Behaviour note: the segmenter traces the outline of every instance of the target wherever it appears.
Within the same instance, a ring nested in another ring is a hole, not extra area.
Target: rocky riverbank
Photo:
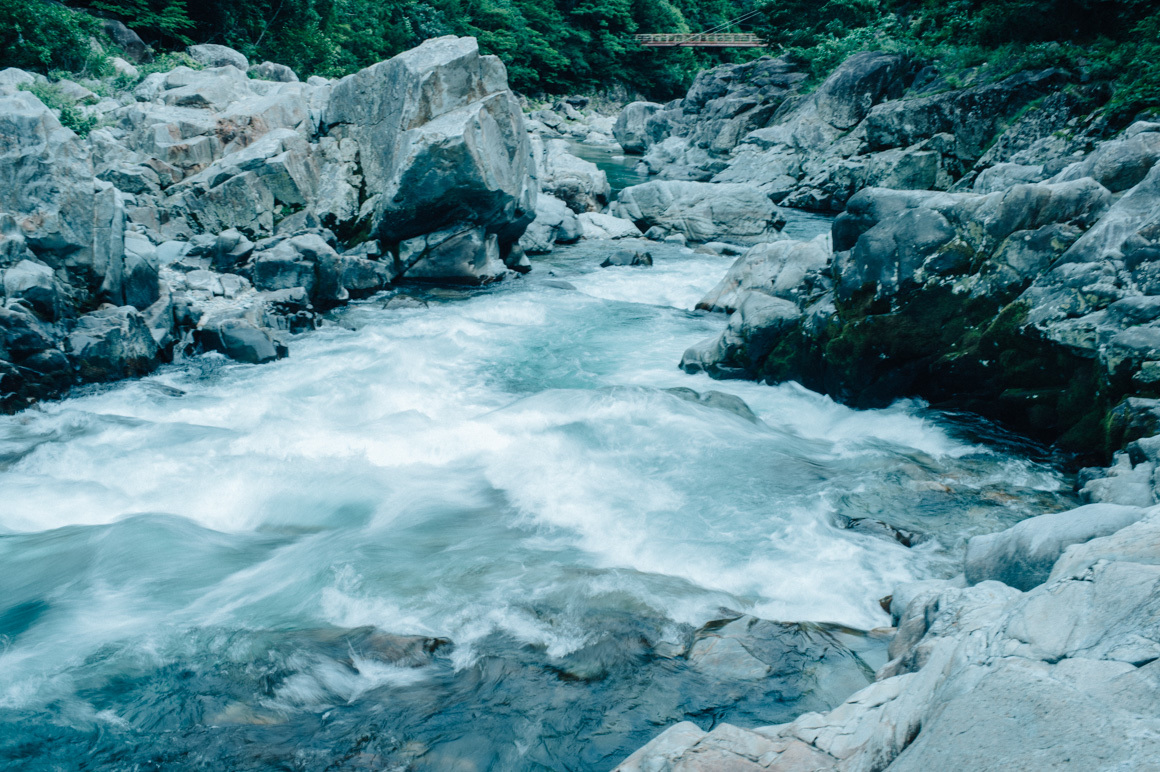
[[[665,105],[632,103],[617,118],[616,136],[659,180],[623,193],[621,211],[644,224],[678,229],[679,215],[665,223],[652,212],[677,211],[669,202],[648,210],[633,203],[696,184],[699,196],[735,213],[738,184],[763,191],[776,205],[839,212],[830,237],[801,242],[759,236],[698,307],[731,315],[726,331],[687,350],[680,366],[717,377],[799,382],[853,405],[872,408],[906,395],[991,417],[1070,453],[1113,465],[1082,470],[1078,481],[1087,507],[1032,518],[1007,531],[971,539],[957,579],[901,586],[885,601],[897,629],[876,681],[827,714],[809,713],[787,724],[745,730],[724,723],[707,732],[688,722],[672,727],[621,765],[620,770],[1138,769],[1149,768],[1160,746],[1157,694],[1160,654],[1160,514],[1157,478],[1160,402],[1152,372],[1160,359],[1160,287],[1154,286],[1160,216],[1160,124],[1141,119],[1125,127],[1109,126],[1098,109],[1104,96],[1074,73],[1049,70],[951,89],[948,80],[899,56],[865,52],[848,60],[810,95],[788,60],[767,59],[701,74],[685,99]]]
[[[498,58],[480,55],[474,39],[440,38],[337,82],[314,77],[302,84],[287,68],[267,63],[251,67],[239,53],[220,46],[193,46],[189,64],[134,80],[132,65],[115,81],[89,83],[108,97],[75,83],[76,111],[99,122],[85,138],[68,129],[35,94],[44,79],[12,68],[0,73],[0,134],[6,139],[0,165],[0,255],[4,301],[0,325],[0,405],[7,412],[65,393],[73,384],[142,375],[172,357],[213,350],[245,362],[266,362],[285,355],[284,336],[316,327],[322,312],[351,298],[366,296],[408,279],[480,285],[529,268],[518,242],[536,210],[535,159],[522,112]]]

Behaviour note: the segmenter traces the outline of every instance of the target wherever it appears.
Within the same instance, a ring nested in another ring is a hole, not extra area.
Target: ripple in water
[[[771,387],[685,375],[674,366],[687,344],[721,331],[725,318],[689,310],[732,261],[653,244],[656,267],[596,269],[605,246],[586,244],[560,250],[527,277],[479,292],[411,289],[412,301],[378,297],[340,312],[336,325],[293,342],[291,359],[257,368],[206,357],[0,421],[0,767],[24,770],[270,769],[597,770],[609,768],[672,722],[768,724],[831,706],[865,684],[884,657],[882,641],[861,632],[889,622],[877,602],[897,581],[952,574],[965,537],[1068,503],[1056,471],[965,439],[917,403],[857,413],[793,385]],[[724,392],[746,400],[757,420],[726,399],[698,399],[683,389]],[[883,524],[919,535],[908,549]]]

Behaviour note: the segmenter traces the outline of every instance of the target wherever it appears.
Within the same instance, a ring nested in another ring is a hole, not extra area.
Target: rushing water
[[[717,382],[676,369],[683,348],[722,329],[724,317],[689,310],[729,267],[730,260],[652,244],[656,267],[598,269],[606,244],[589,243],[559,250],[528,276],[479,291],[416,289],[347,307],[330,327],[294,340],[287,360],[255,368],[208,355],[0,421],[0,768],[26,770],[276,769],[603,770],[673,722],[765,724],[835,704],[864,683],[883,657],[882,643],[856,633],[889,623],[878,602],[898,580],[952,574],[965,537],[1066,502],[1058,473],[1012,452],[984,446],[917,403],[858,413],[793,385]],[[770,620],[844,625],[755,625],[745,645],[771,669],[755,676],[752,657],[692,657],[691,643],[739,612]],[[929,536],[911,548],[872,528],[849,528],[846,518],[870,518]],[[745,399],[759,420],[679,391],[723,391]]]

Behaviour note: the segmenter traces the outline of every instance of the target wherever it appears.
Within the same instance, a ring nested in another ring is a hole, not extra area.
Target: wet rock
[[[763,359],[786,333],[791,330],[803,314],[795,303],[758,292],[749,292],[743,295],[725,331],[718,338],[705,341],[690,348],[684,354],[679,366],[688,373],[706,372],[715,377],[732,378],[751,377]]]
[[[232,359],[248,364],[259,364],[276,360],[286,355],[286,348],[277,344],[267,330],[259,328],[247,321],[238,319],[229,319],[198,331],[198,340],[206,350],[221,352]]]
[[[411,279],[423,279],[470,284],[486,283],[501,278],[506,274],[507,268],[501,259],[498,237],[481,228],[459,226],[401,242],[399,248],[400,273]]]
[[[680,387],[665,389],[665,391],[681,399],[729,412],[753,423],[758,423],[759,419],[745,401],[738,397],[722,392],[712,390],[699,393],[692,389]]]
[[[1028,590],[1046,581],[1055,563],[1067,547],[1111,534],[1141,519],[1145,513],[1145,509],[1109,504],[1092,504],[1066,512],[1037,516],[1021,522],[1006,531],[974,537],[969,541],[965,561],[966,579],[972,584],[991,580],[1000,581],[1017,589]]]
[[[99,310],[80,317],[66,341],[67,352],[82,380],[87,381],[108,381],[143,375],[153,370],[160,362],[158,346],[141,314],[130,305]]]
[[[887,523],[870,518],[851,518],[839,515],[837,519],[837,526],[842,529],[853,531],[878,538],[896,542],[905,547],[912,547],[926,540],[926,535],[910,530],[897,528]]]
[[[800,305],[814,299],[817,292],[828,290],[830,284],[827,275],[833,257],[828,236],[820,236],[808,242],[792,241],[788,240],[753,246],[736,260],[720,283],[696,305],[700,309],[732,313],[746,292],[753,291],[762,292],[794,302]]]
[[[609,255],[599,266],[605,268],[613,266],[652,266],[653,262],[652,255],[648,252],[643,250],[627,249],[620,249]]]

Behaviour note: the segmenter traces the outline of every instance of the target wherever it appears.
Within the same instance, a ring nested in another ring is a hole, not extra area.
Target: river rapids
[[[873,629],[890,624],[879,602],[898,581],[954,575],[966,538],[1069,503],[1065,479],[1015,442],[984,442],[985,427],[906,402],[879,411],[854,411],[792,384],[771,386],[686,375],[675,366],[686,346],[721,331],[725,317],[691,310],[732,260],[651,243],[655,267],[597,267],[611,245],[587,241],[538,259],[532,274],[478,291],[414,287],[347,306],[322,330],[293,340],[290,358],[264,366],[237,365],[215,354],[177,362],[144,379],[93,389],[0,420],[0,768],[18,770],[606,770],[674,721],[767,725],[833,706],[870,680],[886,651]],[[743,614],[752,634],[723,641],[713,632]],[[806,238],[829,225],[800,215],[789,231]]]

